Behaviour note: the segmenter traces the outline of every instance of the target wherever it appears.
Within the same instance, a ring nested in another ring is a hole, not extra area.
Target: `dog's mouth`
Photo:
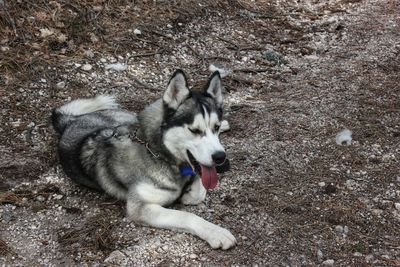
[[[230,166],[229,161],[227,158],[223,164],[216,166],[214,163],[212,166],[208,166],[200,164],[194,157],[189,150],[187,153],[190,163],[194,168],[195,172],[199,173],[201,178],[202,183],[206,190],[214,189],[218,184],[218,177],[217,173],[222,173],[230,169]]]

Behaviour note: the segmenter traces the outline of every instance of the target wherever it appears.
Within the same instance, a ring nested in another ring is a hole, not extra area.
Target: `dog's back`
[[[76,182],[85,186],[98,190],[102,190],[97,181],[87,175],[83,168],[81,161],[82,146],[88,137],[97,135],[103,130],[108,129],[112,129],[122,125],[133,125],[137,123],[136,114],[125,111],[119,109],[119,105],[115,101],[113,97],[107,96],[99,96],[95,98],[85,99],[80,99],[73,101],[53,110],[52,115],[52,122],[55,129],[60,135],[59,150],[60,161],[66,174]]]

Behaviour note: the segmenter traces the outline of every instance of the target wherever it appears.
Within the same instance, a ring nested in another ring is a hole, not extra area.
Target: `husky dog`
[[[111,96],[100,96],[90,99],[78,99],[53,110],[52,118],[54,127],[60,135],[59,148],[59,157],[65,173],[77,183],[106,193],[127,202],[128,217],[134,221],[155,227],[180,230],[195,235],[208,242],[212,248],[228,249],[236,244],[235,237],[227,230],[188,212],[165,208],[178,200],[187,205],[195,205],[201,203],[205,198],[207,190],[217,186],[217,166],[227,164],[225,151],[219,140],[219,133],[221,129],[223,101],[221,79],[219,72],[214,72],[202,92],[196,92],[188,89],[185,73],[178,69],[172,76],[162,97],[138,114],[121,109]]]

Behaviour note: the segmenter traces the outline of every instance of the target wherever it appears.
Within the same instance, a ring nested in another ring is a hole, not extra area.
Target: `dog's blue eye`
[[[193,134],[200,135],[203,133],[200,129],[190,129],[189,127],[189,129]]]

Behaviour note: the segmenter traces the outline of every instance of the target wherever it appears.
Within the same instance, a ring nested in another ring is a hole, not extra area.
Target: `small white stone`
[[[324,256],[322,251],[318,249],[317,252],[317,256],[318,262],[321,262],[322,261]]]
[[[365,257],[366,262],[370,262],[373,261],[374,257],[374,255],[370,254]]]
[[[40,195],[35,198],[39,201],[43,201],[46,199],[42,196]]]
[[[229,131],[230,130],[230,126],[227,120],[223,120],[221,123],[220,130],[221,134],[223,132]]]
[[[196,259],[197,257],[197,255],[195,254],[190,254],[189,257],[191,259]]]
[[[58,89],[62,89],[65,88],[66,84],[64,81],[60,81],[62,82],[58,82],[56,85],[56,86]]]
[[[395,203],[394,205],[396,209],[400,211],[400,203]]]
[[[339,225],[335,226],[335,231],[339,233],[343,233],[344,231],[343,226]]]
[[[329,266],[333,266],[334,262],[334,260],[332,259],[327,259],[329,260],[325,260],[322,264],[322,265]]]
[[[111,253],[104,261],[106,263],[108,263],[121,264],[122,260],[124,260],[126,257],[121,251],[117,250],[112,252]]]
[[[327,184],[324,182],[320,182],[317,184],[321,187],[323,187]]]
[[[379,209],[372,209],[371,212],[373,215],[380,216],[383,212],[383,210]]]
[[[348,226],[344,226],[343,228],[343,232],[346,236],[348,234],[349,230]]]
[[[89,71],[93,68],[92,65],[88,64],[85,64],[80,68],[85,71]]]
[[[133,33],[136,35],[140,35],[143,33],[138,29],[134,29]]]
[[[84,51],[85,56],[89,58],[93,58],[95,56],[93,51],[90,49]]]
[[[56,194],[52,197],[54,197],[54,199],[59,200],[63,198],[63,195]]]
[[[363,254],[359,252],[355,252],[353,255],[356,257],[360,257],[364,255]]]
[[[126,70],[128,66],[126,64],[122,63],[115,63],[111,64],[106,64],[105,67],[106,70],[110,70],[109,69],[117,71],[124,71]]]
[[[351,145],[352,139],[352,131],[351,131],[348,129],[344,129],[336,135],[336,143],[339,145]]]

